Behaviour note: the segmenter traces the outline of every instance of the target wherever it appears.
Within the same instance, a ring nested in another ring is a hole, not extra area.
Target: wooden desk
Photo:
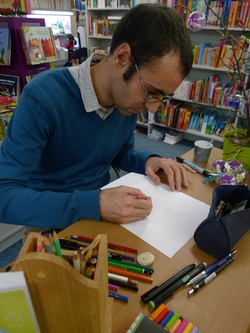
[[[166,302],[166,306],[173,311],[178,311],[181,315],[194,323],[199,328],[202,333],[226,333],[230,332],[241,333],[250,333],[250,286],[249,282],[250,272],[250,231],[235,246],[238,256],[237,260],[226,269],[213,281],[202,289],[195,295],[187,297],[188,288],[184,287],[176,292],[173,297]],[[119,293],[129,296],[129,302],[126,304],[115,300],[114,304],[113,325],[113,333],[125,333],[139,312],[150,315],[149,307],[140,301],[140,296],[154,286],[159,285],[187,265],[194,262],[198,264],[205,261],[210,264],[216,260],[199,249],[191,239],[170,259],[119,225],[106,222],[100,222],[85,220],[81,220],[71,226],[60,232],[60,236],[73,235],[85,235],[93,238],[100,233],[108,234],[108,241],[111,242],[137,248],[139,252],[148,251],[152,252],[156,258],[153,265],[155,271],[152,276],[154,280],[152,284],[143,282],[139,282],[139,292],[133,292],[121,288]],[[210,205],[214,183],[204,184],[202,182],[203,176],[196,174],[189,174],[189,179],[190,185],[188,189],[183,190],[183,192]],[[213,148],[208,164],[202,167],[210,168],[211,162],[216,159],[221,157],[221,150]],[[193,152],[192,150],[183,156],[187,159],[193,162]]]

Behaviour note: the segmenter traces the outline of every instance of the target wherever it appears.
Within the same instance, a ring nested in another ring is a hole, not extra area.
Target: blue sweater
[[[125,117],[116,109],[104,121],[94,112],[86,113],[78,86],[67,68],[55,70],[44,72],[32,80],[24,89],[21,95],[20,100],[8,127],[7,133],[1,148],[0,157],[0,221],[5,223],[26,225],[40,228],[48,227],[57,228],[64,228],[82,218],[100,220],[99,209],[99,198],[100,188],[109,182],[110,178],[109,173],[111,163],[128,172],[144,173],[145,160],[153,153],[147,152],[143,153],[134,150],[134,136],[133,132],[136,125],[137,115]]]

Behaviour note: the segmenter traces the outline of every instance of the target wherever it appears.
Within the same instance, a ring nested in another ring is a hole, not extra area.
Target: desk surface
[[[250,286],[249,282],[250,272],[250,231],[236,244],[238,257],[236,261],[226,269],[212,282],[203,288],[196,294],[190,297],[187,297],[188,288],[184,287],[176,292],[174,296],[166,302],[166,306],[173,311],[178,311],[181,315],[194,323],[200,329],[202,333],[220,333],[233,332],[250,333]],[[194,262],[198,264],[205,261],[210,265],[216,259],[201,251],[195,244],[193,239],[189,240],[171,259],[167,257],[119,225],[106,222],[100,222],[85,220],[81,220],[59,233],[63,236],[75,234],[93,237],[101,233],[108,235],[108,241],[115,243],[137,248],[139,252],[148,251],[152,252],[156,258],[153,265],[155,271],[152,276],[154,280],[152,284],[143,282],[139,282],[139,291],[137,292],[121,289],[119,293],[129,296],[129,301],[127,304],[114,300],[113,329],[113,333],[125,333],[139,312],[150,315],[149,307],[140,301],[140,296],[154,286],[159,285],[185,266]],[[183,192],[210,205],[211,203],[212,193],[215,183],[202,184],[203,175],[195,174],[188,175],[190,185],[188,189],[184,189]],[[214,147],[207,166],[202,166],[209,168],[212,161],[217,158],[221,158],[221,150]],[[183,156],[190,161],[194,160],[192,150]]]

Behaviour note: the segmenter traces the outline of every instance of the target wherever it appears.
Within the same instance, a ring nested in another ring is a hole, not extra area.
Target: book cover
[[[11,34],[9,29],[7,28],[0,28],[0,65],[10,65],[11,59]]]
[[[24,273],[20,271],[21,272],[5,272],[0,274],[0,306],[1,310],[0,321],[0,328],[1,332],[21,333],[25,333],[30,332],[39,333],[40,331],[28,289],[25,278]]]
[[[20,34],[23,47],[27,63],[28,64],[33,64],[31,65],[43,63],[52,62],[57,60],[56,51],[51,27],[35,26],[24,26],[20,28]]]
[[[18,101],[20,94],[20,78],[17,76],[0,74],[0,97],[5,96],[9,96],[11,102],[18,102]]]
[[[25,2],[22,0],[10,0],[8,1],[0,1],[0,13],[5,14],[9,14],[18,13],[16,14],[25,13],[29,13],[27,12],[26,11]]]
[[[184,118],[183,123],[182,129],[186,131],[188,128],[189,122],[191,117],[192,111],[192,110],[191,106],[186,106],[186,110]]]

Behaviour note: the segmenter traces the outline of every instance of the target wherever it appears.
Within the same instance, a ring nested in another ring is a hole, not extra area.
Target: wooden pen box
[[[98,235],[90,245],[85,249],[86,251],[90,248],[99,240],[98,259],[94,279],[90,279],[76,272],[69,262],[55,255],[41,252],[35,252],[38,236],[36,233],[30,233],[15,262],[11,271],[23,271],[27,282],[28,287],[40,328],[42,333],[68,332],[97,333],[112,333],[112,325],[113,299],[108,296],[107,239],[107,235]]]

